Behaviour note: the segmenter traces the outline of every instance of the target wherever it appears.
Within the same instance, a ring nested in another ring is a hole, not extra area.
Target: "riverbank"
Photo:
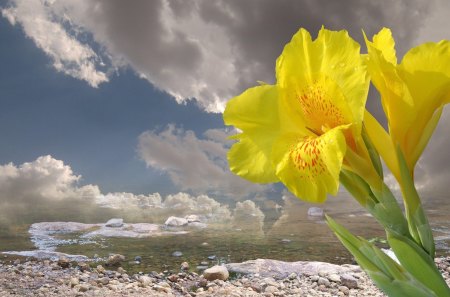
[[[38,261],[26,259],[12,261],[6,260],[0,261],[0,296],[158,296],[268,296],[385,296],[373,284],[367,276],[358,266],[345,264],[337,265],[320,262],[285,262],[270,260],[260,260],[231,264],[227,264],[226,268],[212,276],[206,273],[200,274],[189,271],[188,263],[183,263],[179,271],[146,272],[130,275],[121,267],[110,267],[106,269],[101,265],[90,263],[46,260]],[[435,259],[448,283],[450,281],[449,275],[450,269],[450,257]]]

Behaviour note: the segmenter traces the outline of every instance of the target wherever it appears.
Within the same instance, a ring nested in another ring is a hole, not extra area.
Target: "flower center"
[[[294,165],[299,171],[301,173],[300,178],[307,178],[311,179],[325,171],[325,166],[320,156],[323,143],[316,138],[305,138],[292,146],[289,155]]]
[[[305,88],[297,95],[300,105],[303,114],[309,130],[319,136],[333,128],[346,123],[345,118],[338,106],[333,102],[333,98],[326,92],[321,84],[315,82],[315,83]]]

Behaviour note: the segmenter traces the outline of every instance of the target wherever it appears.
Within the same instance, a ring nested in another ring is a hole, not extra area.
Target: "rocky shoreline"
[[[161,296],[268,296],[386,296],[373,285],[367,276],[358,266],[345,264],[337,265],[320,262],[285,262],[261,259],[257,260],[212,267],[199,274],[189,271],[189,263],[182,263],[179,271],[150,272],[129,275],[122,267],[118,266],[105,268],[97,263],[71,262],[67,259],[62,258],[57,261],[24,259],[12,261],[0,260],[0,296]],[[450,257],[443,257],[435,259],[446,280],[450,283]]]

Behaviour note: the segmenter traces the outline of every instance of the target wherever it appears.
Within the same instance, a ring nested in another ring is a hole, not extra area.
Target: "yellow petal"
[[[290,107],[290,113],[295,117],[303,118],[306,123],[310,124],[322,121],[331,128],[344,123],[357,123],[362,121],[369,80],[366,74],[366,70],[360,52],[359,45],[349,37],[346,31],[333,32],[325,29],[321,29],[317,39],[313,42],[307,30],[301,29],[286,46],[277,61],[276,68],[277,83],[280,87],[280,96]],[[336,109],[339,113],[339,122],[336,122],[336,112],[326,118],[320,114],[308,112],[317,108],[320,104],[331,105],[326,110]],[[305,97],[310,102],[309,106],[303,102],[298,102]],[[316,129],[321,127],[313,127]]]
[[[278,139],[275,144],[273,154],[273,160],[276,165],[276,174],[279,178],[293,194],[302,199],[311,202],[322,202],[326,200],[327,193],[335,195],[337,192],[339,184],[339,175],[346,149],[345,137],[341,131],[343,127],[337,127],[327,132],[319,137],[310,137],[293,133],[285,134]]]
[[[280,123],[278,115],[277,88],[271,85],[264,85],[249,89],[240,95],[230,100],[227,104],[223,117],[226,125],[233,125],[243,131],[241,135],[234,137],[240,141],[233,145],[228,154],[228,159],[231,171],[240,176],[254,182],[265,183],[278,181],[270,157],[274,140],[278,137],[280,130]]]
[[[386,61],[394,65],[397,65],[397,60],[395,48],[395,42],[392,36],[392,33],[390,29],[386,28],[382,28],[378,34],[374,35],[373,39],[373,43],[376,48],[380,50],[381,50],[383,56]]]
[[[383,127],[379,123],[367,110],[365,116],[364,122],[368,135],[379,154],[382,156],[386,164],[391,171],[398,180],[400,177],[400,172],[397,159],[395,147],[393,146],[392,141],[390,137]]]
[[[272,149],[272,143],[271,139],[263,136],[263,140],[267,140],[264,144],[261,140],[257,143],[245,134],[241,134],[236,137],[239,141],[232,146],[228,153],[228,160],[231,171],[236,174],[252,182],[259,183],[267,183],[278,182],[279,180],[276,176],[273,166],[269,157],[269,153]]]
[[[279,130],[278,103],[278,97],[277,88],[272,85],[263,85],[248,89],[244,92],[228,101],[223,115],[224,123],[227,125],[232,125],[246,132],[250,130],[258,130],[269,127],[273,130]]]

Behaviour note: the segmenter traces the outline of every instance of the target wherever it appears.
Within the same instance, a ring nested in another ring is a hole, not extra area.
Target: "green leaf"
[[[392,229],[401,234],[409,236],[408,225],[402,211],[393,195],[384,183],[382,185],[381,190],[372,189],[363,179],[353,172],[346,170],[341,170],[340,181],[349,192],[354,196],[356,200],[374,216],[380,224],[389,229]]]
[[[394,232],[387,232],[389,245],[390,245],[403,267],[416,278],[416,279],[435,292],[437,296],[450,296],[450,290],[434,262],[432,257],[421,248],[417,243],[412,240]]]
[[[326,216],[328,225],[332,229],[343,244],[352,254],[358,263],[366,272],[370,276],[377,286],[381,288],[387,295],[398,297],[410,296],[419,297],[440,297],[431,290],[416,280],[412,275],[396,262],[372,244],[362,238],[355,236],[342,226],[338,224],[330,217]]]

